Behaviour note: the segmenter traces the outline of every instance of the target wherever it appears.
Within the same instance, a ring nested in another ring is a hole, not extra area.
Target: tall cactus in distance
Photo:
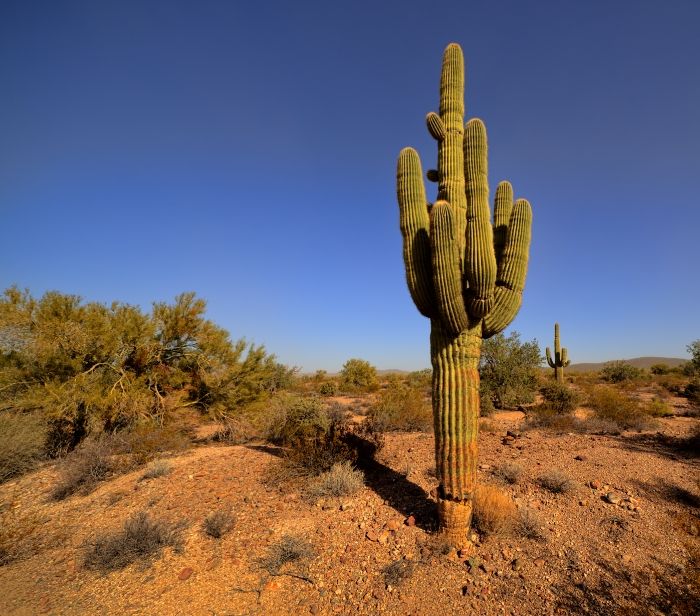
[[[496,190],[493,226],[490,219],[486,128],[480,119],[471,119],[464,125],[464,62],[461,48],[452,42],[444,52],[440,85],[440,110],[426,115],[428,130],[438,144],[438,169],[427,172],[428,179],[438,183],[437,199],[433,205],[427,203],[419,156],[413,148],[401,150],[397,168],[397,188],[406,276],[410,293],[418,310],[431,320],[430,348],[433,371],[432,391],[437,475],[439,480],[438,511],[440,529],[447,541],[458,548],[468,543],[476,476],[478,421],[480,406],[478,369],[483,339],[502,331],[512,320],[520,308],[527,268],[532,216],[530,204],[522,198],[513,203],[513,190],[509,182],[501,182]]]
[[[554,368],[554,375],[557,382],[563,382],[564,378],[564,368],[568,366],[570,362],[567,349],[560,346],[560,339],[559,324],[555,322],[554,349],[554,358],[553,360],[549,347],[546,347],[546,355],[547,361],[550,367]]]

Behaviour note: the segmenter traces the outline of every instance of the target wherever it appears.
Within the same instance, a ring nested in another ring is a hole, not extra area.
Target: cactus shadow
[[[416,526],[427,532],[433,532],[437,530],[437,509],[435,501],[431,499],[423,488],[407,479],[406,476],[396,471],[375,459],[363,459],[358,462],[358,467],[365,473],[365,485],[373,491],[389,505],[404,517],[413,515],[416,521]]]

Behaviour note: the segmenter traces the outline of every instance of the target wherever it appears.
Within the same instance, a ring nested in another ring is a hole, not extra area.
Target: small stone
[[[597,480],[593,480],[589,482],[589,486],[593,489],[596,490],[600,489],[601,485],[600,482],[596,481]]]
[[[700,530],[696,524],[692,523],[691,523],[689,527],[688,531],[691,536],[698,536]],[[637,509],[636,507],[635,510]]]
[[[471,550],[467,548],[461,548],[458,552],[457,554],[459,559],[463,560],[469,557],[472,551],[473,550]]]
[[[353,508],[353,507],[352,503],[346,502],[345,502],[340,505],[340,510],[343,511],[347,511]]]
[[[533,564],[538,567],[540,567],[544,565],[545,564],[545,560],[542,558],[537,558],[533,560]]]
[[[396,520],[395,518],[390,520],[386,523],[385,528],[389,531],[395,532],[399,530],[401,526],[401,522],[397,519]]]
[[[516,558],[511,562],[511,566],[514,571],[519,571],[522,567],[522,563],[521,559],[517,558]]]
[[[414,516],[412,515],[411,515],[407,517],[405,521],[405,524],[410,527],[414,527],[416,524],[416,520]]]
[[[279,583],[278,581],[273,579],[274,580],[269,580],[264,586],[264,590],[275,590],[279,589]]]
[[[518,438],[520,437],[520,432],[508,430],[506,433],[507,437]]]
[[[631,555],[627,554],[624,554],[622,557],[622,562],[626,563],[630,563],[632,560],[632,559]]]
[[[620,495],[617,494],[613,492],[609,492],[604,495],[603,500],[608,503],[611,504],[616,504],[620,503],[622,499],[621,499]]]
[[[584,500],[579,500],[578,502],[579,506],[586,506],[587,504],[588,503]]]
[[[580,461],[584,461],[587,460],[586,456],[579,454],[574,457],[574,460]]]
[[[472,533],[470,537],[471,542],[477,544],[479,543],[479,538],[478,534],[474,533]]]
[[[315,615],[319,614],[320,610],[318,604],[312,604],[309,608],[309,612],[313,615]]]
[[[377,541],[382,545],[386,545],[388,541],[390,536],[389,531],[383,530],[378,536],[378,537]]]
[[[187,568],[182,569],[178,575],[178,579],[181,581],[185,581],[190,578],[194,570],[190,567],[185,567]]]
[[[479,464],[478,468],[480,469],[478,470],[484,470],[482,471],[490,470],[492,467],[492,465],[488,464]]]
[[[371,530],[369,530],[370,531],[367,531],[365,537],[369,540],[374,542],[378,541],[378,535],[375,531]]]

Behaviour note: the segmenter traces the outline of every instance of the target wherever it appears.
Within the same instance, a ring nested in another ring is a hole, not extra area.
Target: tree
[[[642,371],[631,364],[622,360],[614,360],[606,363],[601,370],[601,376],[603,379],[612,383],[619,383],[624,381],[637,379],[641,376]]]
[[[700,339],[694,341],[686,347],[688,352],[692,355],[690,362],[692,364],[693,368],[696,373],[700,373]]]
[[[368,391],[378,388],[378,382],[376,368],[366,361],[361,359],[354,358],[346,361],[341,371],[341,383],[344,388],[351,390],[357,390]]]
[[[537,341],[521,343],[519,333],[514,331],[507,336],[500,333],[484,341],[483,345],[479,370],[480,374],[482,395],[491,399],[496,408],[509,408],[533,401],[538,387],[537,377],[542,361],[541,353]]]

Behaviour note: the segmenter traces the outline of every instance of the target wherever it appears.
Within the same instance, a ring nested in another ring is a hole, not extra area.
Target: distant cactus
[[[555,323],[554,352],[554,358],[553,360],[549,347],[546,347],[546,355],[547,361],[550,367],[554,368],[554,374],[556,382],[563,382],[564,378],[564,368],[568,366],[570,362],[567,349],[560,347],[559,323]]]
[[[432,383],[437,475],[440,482],[438,504],[439,524],[446,541],[458,547],[467,543],[476,478],[478,421],[480,407],[478,371],[482,340],[502,331],[512,320],[520,308],[527,267],[532,217],[530,204],[522,198],[513,203],[513,190],[509,182],[501,182],[496,189],[494,223],[490,222],[486,129],[481,119],[471,119],[464,126],[464,62],[461,47],[451,43],[444,52],[440,88],[440,114],[432,112],[427,115],[428,130],[438,143],[438,169],[428,171],[428,180],[439,182],[435,205],[427,204],[419,156],[412,147],[402,150],[398,160],[397,187],[406,276],[410,293],[419,311],[431,320],[431,357],[433,369]]]

